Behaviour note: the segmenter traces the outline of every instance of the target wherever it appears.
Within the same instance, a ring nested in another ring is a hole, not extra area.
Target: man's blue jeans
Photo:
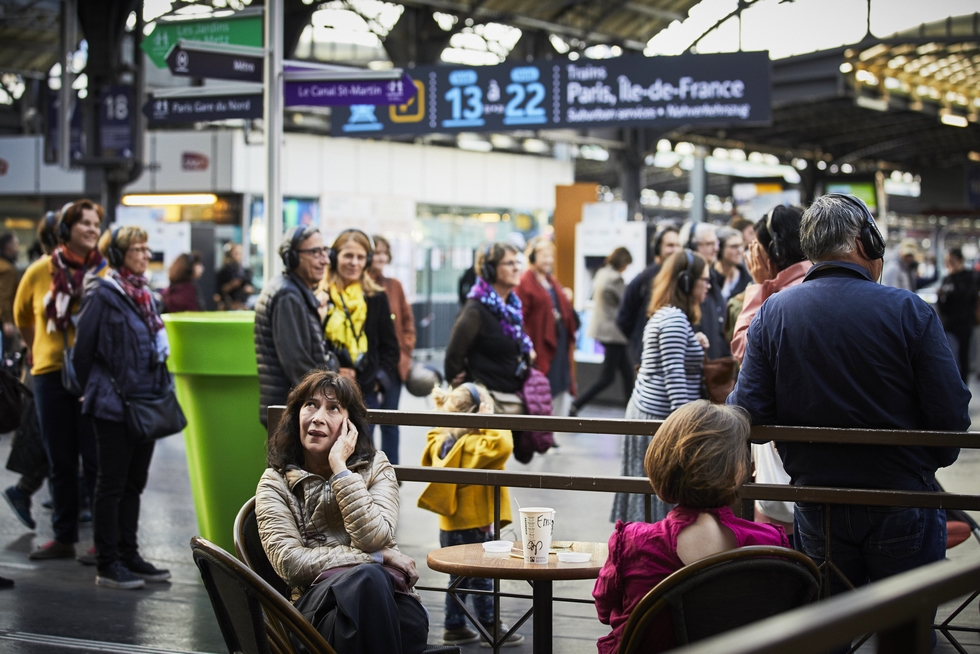
[[[859,506],[830,506],[831,562],[857,587],[937,561],[945,559],[947,533],[945,511],[936,509]],[[804,503],[797,503],[794,512],[794,547],[808,555],[818,566],[825,561],[825,505]],[[835,595],[847,591],[847,585],[832,571],[829,575],[831,594]]]

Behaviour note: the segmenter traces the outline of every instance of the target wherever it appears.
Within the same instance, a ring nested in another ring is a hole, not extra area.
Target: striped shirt
[[[631,400],[643,412],[664,418],[682,405],[701,398],[702,363],[705,351],[697,341],[687,316],[681,309],[668,305],[655,312],[648,321],[644,330],[641,363]]]

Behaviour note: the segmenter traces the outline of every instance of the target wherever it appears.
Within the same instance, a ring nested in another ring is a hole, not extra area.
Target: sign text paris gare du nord
[[[766,124],[770,122],[770,63],[766,51],[711,55],[688,55],[654,58],[630,56],[591,62],[550,61],[482,67],[435,66],[421,67],[406,71],[418,92],[405,103],[388,106],[365,104],[334,109],[333,135],[419,134],[436,131],[499,131],[549,128],[701,124]]]

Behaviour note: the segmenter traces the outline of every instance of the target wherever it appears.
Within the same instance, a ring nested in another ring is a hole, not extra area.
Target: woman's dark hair
[[[354,451],[348,459],[348,466],[359,460],[373,461],[376,450],[369,433],[366,417],[366,409],[357,383],[332,371],[314,370],[307,374],[289,394],[285,412],[268,442],[267,464],[282,474],[289,465],[303,466],[305,462],[304,453],[300,437],[300,412],[306,401],[317,395],[326,395],[330,392],[340,406],[348,411],[348,417],[359,433]]]
[[[72,227],[81,220],[83,211],[86,210],[91,210],[95,211],[100,221],[104,219],[104,211],[103,207],[86,198],[75,202],[68,206],[62,214],[60,222],[70,229]]]
[[[194,262],[191,255],[185,253],[178,256],[174,261],[169,270],[169,280],[171,284],[184,283],[193,281],[194,269]]]
[[[678,285],[678,277],[686,271],[689,275],[691,292],[707,266],[707,262],[701,255],[686,249],[682,249],[667,258],[653,282],[650,302],[647,308],[647,317],[651,316],[662,307],[670,305],[683,310],[692,325],[700,323],[701,317],[700,304],[691,301],[691,293],[684,293]],[[691,265],[688,269],[688,257],[689,253],[691,258]]]
[[[768,214],[757,222],[755,226],[757,240],[766,251],[770,259],[780,271],[807,259],[802,250],[800,236],[800,229],[803,211],[801,207],[780,205],[776,207]]]
[[[741,232],[747,227],[754,226],[753,222],[746,218],[741,217],[737,217],[732,219],[729,223],[729,227]]]
[[[949,256],[956,259],[961,263],[965,261],[963,253],[961,247],[951,247],[946,250],[946,252]]]
[[[618,247],[607,257],[605,263],[611,266],[618,271],[621,271],[631,264],[633,260],[630,251],[624,247]]]
[[[389,263],[392,259],[392,250],[391,245],[387,238],[381,235],[373,235],[372,238],[376,251],[378,247],[383,245],[387,252],[389,259]]]

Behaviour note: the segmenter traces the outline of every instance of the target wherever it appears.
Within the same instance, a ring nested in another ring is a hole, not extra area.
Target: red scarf
[[[147,281],[145,277],[134,273],[124,266],[113,270],[110,274],[123,290],[136,304],[142,318],[154,335],[164,327],[163,323],[155,309],[151,293],[146,287]]]
[[[72,252],[65,246],[61,245],[55,249],[51,256],[52,278],[50,290],[45,299],[45,313],[47,320],[46,330],[49,334],[55,330],[65,332],[71,324],[72,306],[81,297],[84,275],[89,272],[98,272],[104,267],[105,261],[98,249],[93,249],[84,259]]]

